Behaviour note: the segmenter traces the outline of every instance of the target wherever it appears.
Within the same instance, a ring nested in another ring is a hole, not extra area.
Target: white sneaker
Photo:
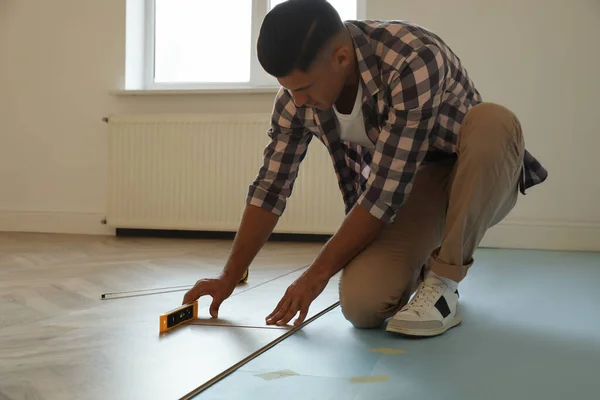
[[[413,336],[434,336],[439,335],[460,324],[462,319],[458,309],[458,290],[450,288],[446,283],[434,276],[429,276],[425,281],[421,283],[411,301],[395,314],[389,321],[386,330],[392,332]]]

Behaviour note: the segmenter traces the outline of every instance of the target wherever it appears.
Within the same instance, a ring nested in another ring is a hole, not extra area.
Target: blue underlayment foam
[[[481,249],[476,254],[476,263],[461,286],[461,303],[464,321],[462,325],[437,338],[411,339],[387,333],[383,330],[358,330],[351,327],[338,307],[198,395],[197,399],[363,399],[367,400],[390,399],[461,399],[527,399],[562,400],[572,398],[597,398],[600,391],[600,313],[596,310],[600,302],[600,254],[537,251]],[[405,350],[398,354],[386,354],[369,350],[376,348]],[[353,382],[352,378],[372,376],[375,382]]]

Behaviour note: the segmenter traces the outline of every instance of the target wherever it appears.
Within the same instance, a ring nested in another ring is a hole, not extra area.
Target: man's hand
[[[231,280],[224,277],[219,278],[203,279],[197,281],[194,287],[189,290],[184,296],[182,304],[188,304],[195,301],[202,296],[206,295],[210,295],[213,299],[210,309],[210,313],[213,318],[217,318],[220,304],[232,294],[236,286],[236,281],[232,282]]]
[[[356,205],[345,219],[337,233],[329,240],[309,269],[288,288],[285,294],[275,309],[266,319],[267,324],[286,325],[299,311],[300,314],[294,325],[298,326],[303,323],[310,305],[324,289],[330,278],[339,272],[352,258],[366,247],[383,229],[384,223],[360,207]]]
[[[266,319],[267,325],[286,325],[299,311],[300,314],[293,325],[297,326],[303,323],[307,315],[311,303],[317,298],[327,285],[329,279],[327,275],[311,267],[291,285],[289,286],[280,302],[271,314]]]

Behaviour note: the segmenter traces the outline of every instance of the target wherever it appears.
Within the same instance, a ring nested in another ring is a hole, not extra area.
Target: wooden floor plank
[[[166,335],[158,335],[158,316],[180,305],[185,291],[104,301],[99,298],[103,292],[193,284],[197,279],[217,275],[226,261],[231,243],[225,240],[122,238],[68,235],[0,233],[0,400],[33,399],[177,399],[285,333],[281,330],[242,328],[227,326],[184,326]],[[283,290],[299,272],[290,273],[310,263],[319,249],[320,244],[273,242],[266,245],[252,265],[248,284],[238,286],[222,310],[230,320],[258,325],[258,319],[264,321],[264,309],[276,305]],[[208,317],[209,296],[199,300],[201,316]],[[326,295],[335,294],[334,282]],[[280,283],[271,283],[280,276],[286,276]],[[257,308],[252,312],[251,302],[255,302]]]

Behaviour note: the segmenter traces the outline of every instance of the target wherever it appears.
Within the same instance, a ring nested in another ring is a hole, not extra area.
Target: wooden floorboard
[[[158,335],[158,315],[180,305],[185,291],[101,301],[100,293],[193,284],[197,279],[214,275],[220,271],[228,255],[231,244],[230,240],[214,240],[100,237],[67,235],[0,233],[0,399],[161,399],[178,398],[281,335],[282,330],[190,325],[166,335]],[[236,288],[233,297],[224,303],[222,317],[232,324],[260,325],[266,309],[274,307],[297,269],[309,264],[322,244],[274,242],[268,243],[251,267],[249,283]],[[324,293],[323,304],[336,300],[336,281]],[[206,320],[211,299],[206,296],[199,301],[201,317]],[[249,301],[257,302],[257,308],[248,307]],[[272,280],[282,276],[287,276],[277,284]],[[267,299],[258,294],[262,290]],[[212,320],[217,324],[228,323]]]

